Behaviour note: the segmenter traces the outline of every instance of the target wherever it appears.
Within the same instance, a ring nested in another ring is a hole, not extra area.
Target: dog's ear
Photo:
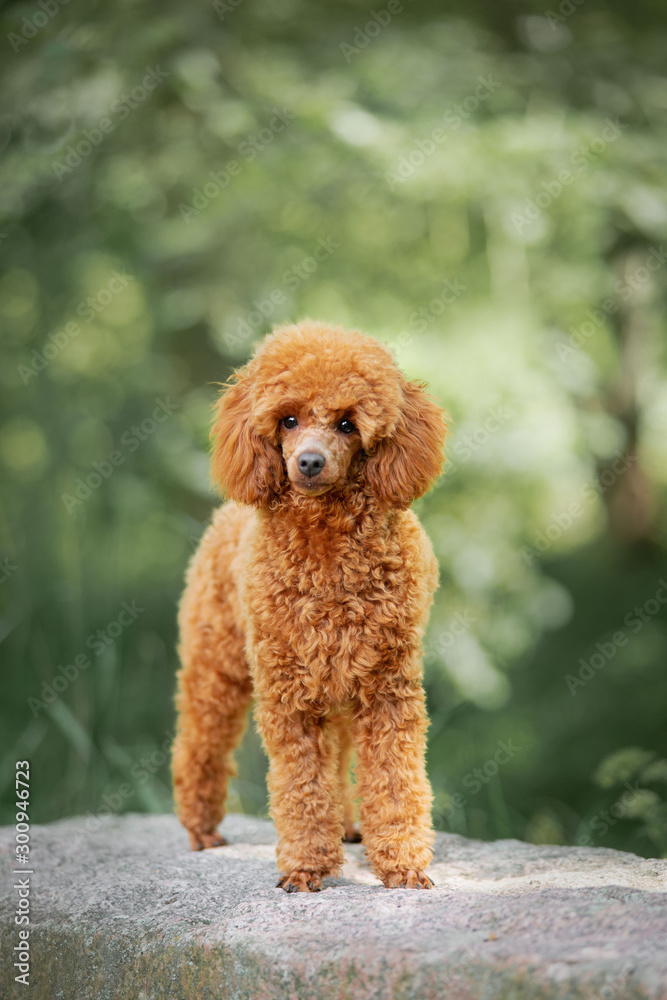
[[[212,475],[220,485],[227,497],[242,503],[265,507],[279,492],[283,476],[283,461],[279,450],[269,441],[258,434],[253,426],[250,395],[251,381],[246,368],[239,370],[225,386],[215,406],[216,412],[211,434],[213,440]]]
[[[366,481],[371,491],[383,506],[407,509],[414,500],[423,495],[440,473],[444,459],[443,448],[447,428],[444,413],[431,397],[426,394],[424,383],[405,381],[402,386],[403,402],[395,430],[392,435],[379,441],[365,463]]]

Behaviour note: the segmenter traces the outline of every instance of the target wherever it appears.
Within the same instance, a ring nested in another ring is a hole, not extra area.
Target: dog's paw
[[[391,888],[428,889],[434,888],[434,884],[426,874],[419,870],[407,869],[403,869],[387,873],[383,878],[384,887]]]
[[[225,845],[228,843],[225,838],[216,831],[209,833],[205,833],[198,831],[188,830],[190,845],[192,851],[200,851],[206,849]]]
[[[287,875],[281,877],[277,883],[276,887],[284,889],[287,893],[296,892],[317,892],[321,891],[322,885],[322,880],[320,876],[312,872],[299,870],[294,870]]]
[[[345,829],[343,838],[343,842],[348,843],[358,843],[362,842],[362,834],[359,825],[355,823],[350,827]]]

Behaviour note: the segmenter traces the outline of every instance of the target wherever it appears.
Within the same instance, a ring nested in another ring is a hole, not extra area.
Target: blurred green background
[[[538,843],[592,843],[655,856],[667,853],[667,513],[667,373],[664,314],[667,267],[667,14],[660,0],[525,2],[380,3],[249,0],[79,3],[40,2],[5,4],[1,16],[0,319],[2,334],[0,461],[1,821],[12,822],[14,761],[30,759],[33,822],[80,813],[90,825],[107,811],[171,809],[168,749],[174,724],[175,613],[185,566],[217,500],[208,480],[208,427],[216,387],[275,323],[309,316],[360,328],[389,343],[408,375],[425,379],[452,416],[448,473],[418,507],[443,567],[425,652],[435,826],[480,838],[513,836]],[[264,758],[256,736],[248,731],[229,808],[265,813]]]

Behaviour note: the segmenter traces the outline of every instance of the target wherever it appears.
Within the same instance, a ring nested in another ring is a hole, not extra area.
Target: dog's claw
[[[276,888],[281,888],[288,893],[295,892],[318,892],[322,890],[321,877],[315,873],[306,871],[295,870],[286,875],[282,876],[276,884]]]
[[[434,884],[429,877],[419,870],[413,869],[404,869],[391,872],[384,876],[383,881],[386,888],[428,889],[434,888]]]
[[[192,851],[199,851],[215,847],[227,845],[227,840],[216,831],[209,833],[205,833],[188,830],[190,845]]]

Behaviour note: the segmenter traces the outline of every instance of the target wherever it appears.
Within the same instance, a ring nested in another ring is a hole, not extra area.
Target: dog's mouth
[[[332,482],[326,482],[316,479],[309,479],[305,478],[297,480],[290,480],[293,487],[299,492],[307,496],[316,496],[321,495],[329,491],[335,484]]]

